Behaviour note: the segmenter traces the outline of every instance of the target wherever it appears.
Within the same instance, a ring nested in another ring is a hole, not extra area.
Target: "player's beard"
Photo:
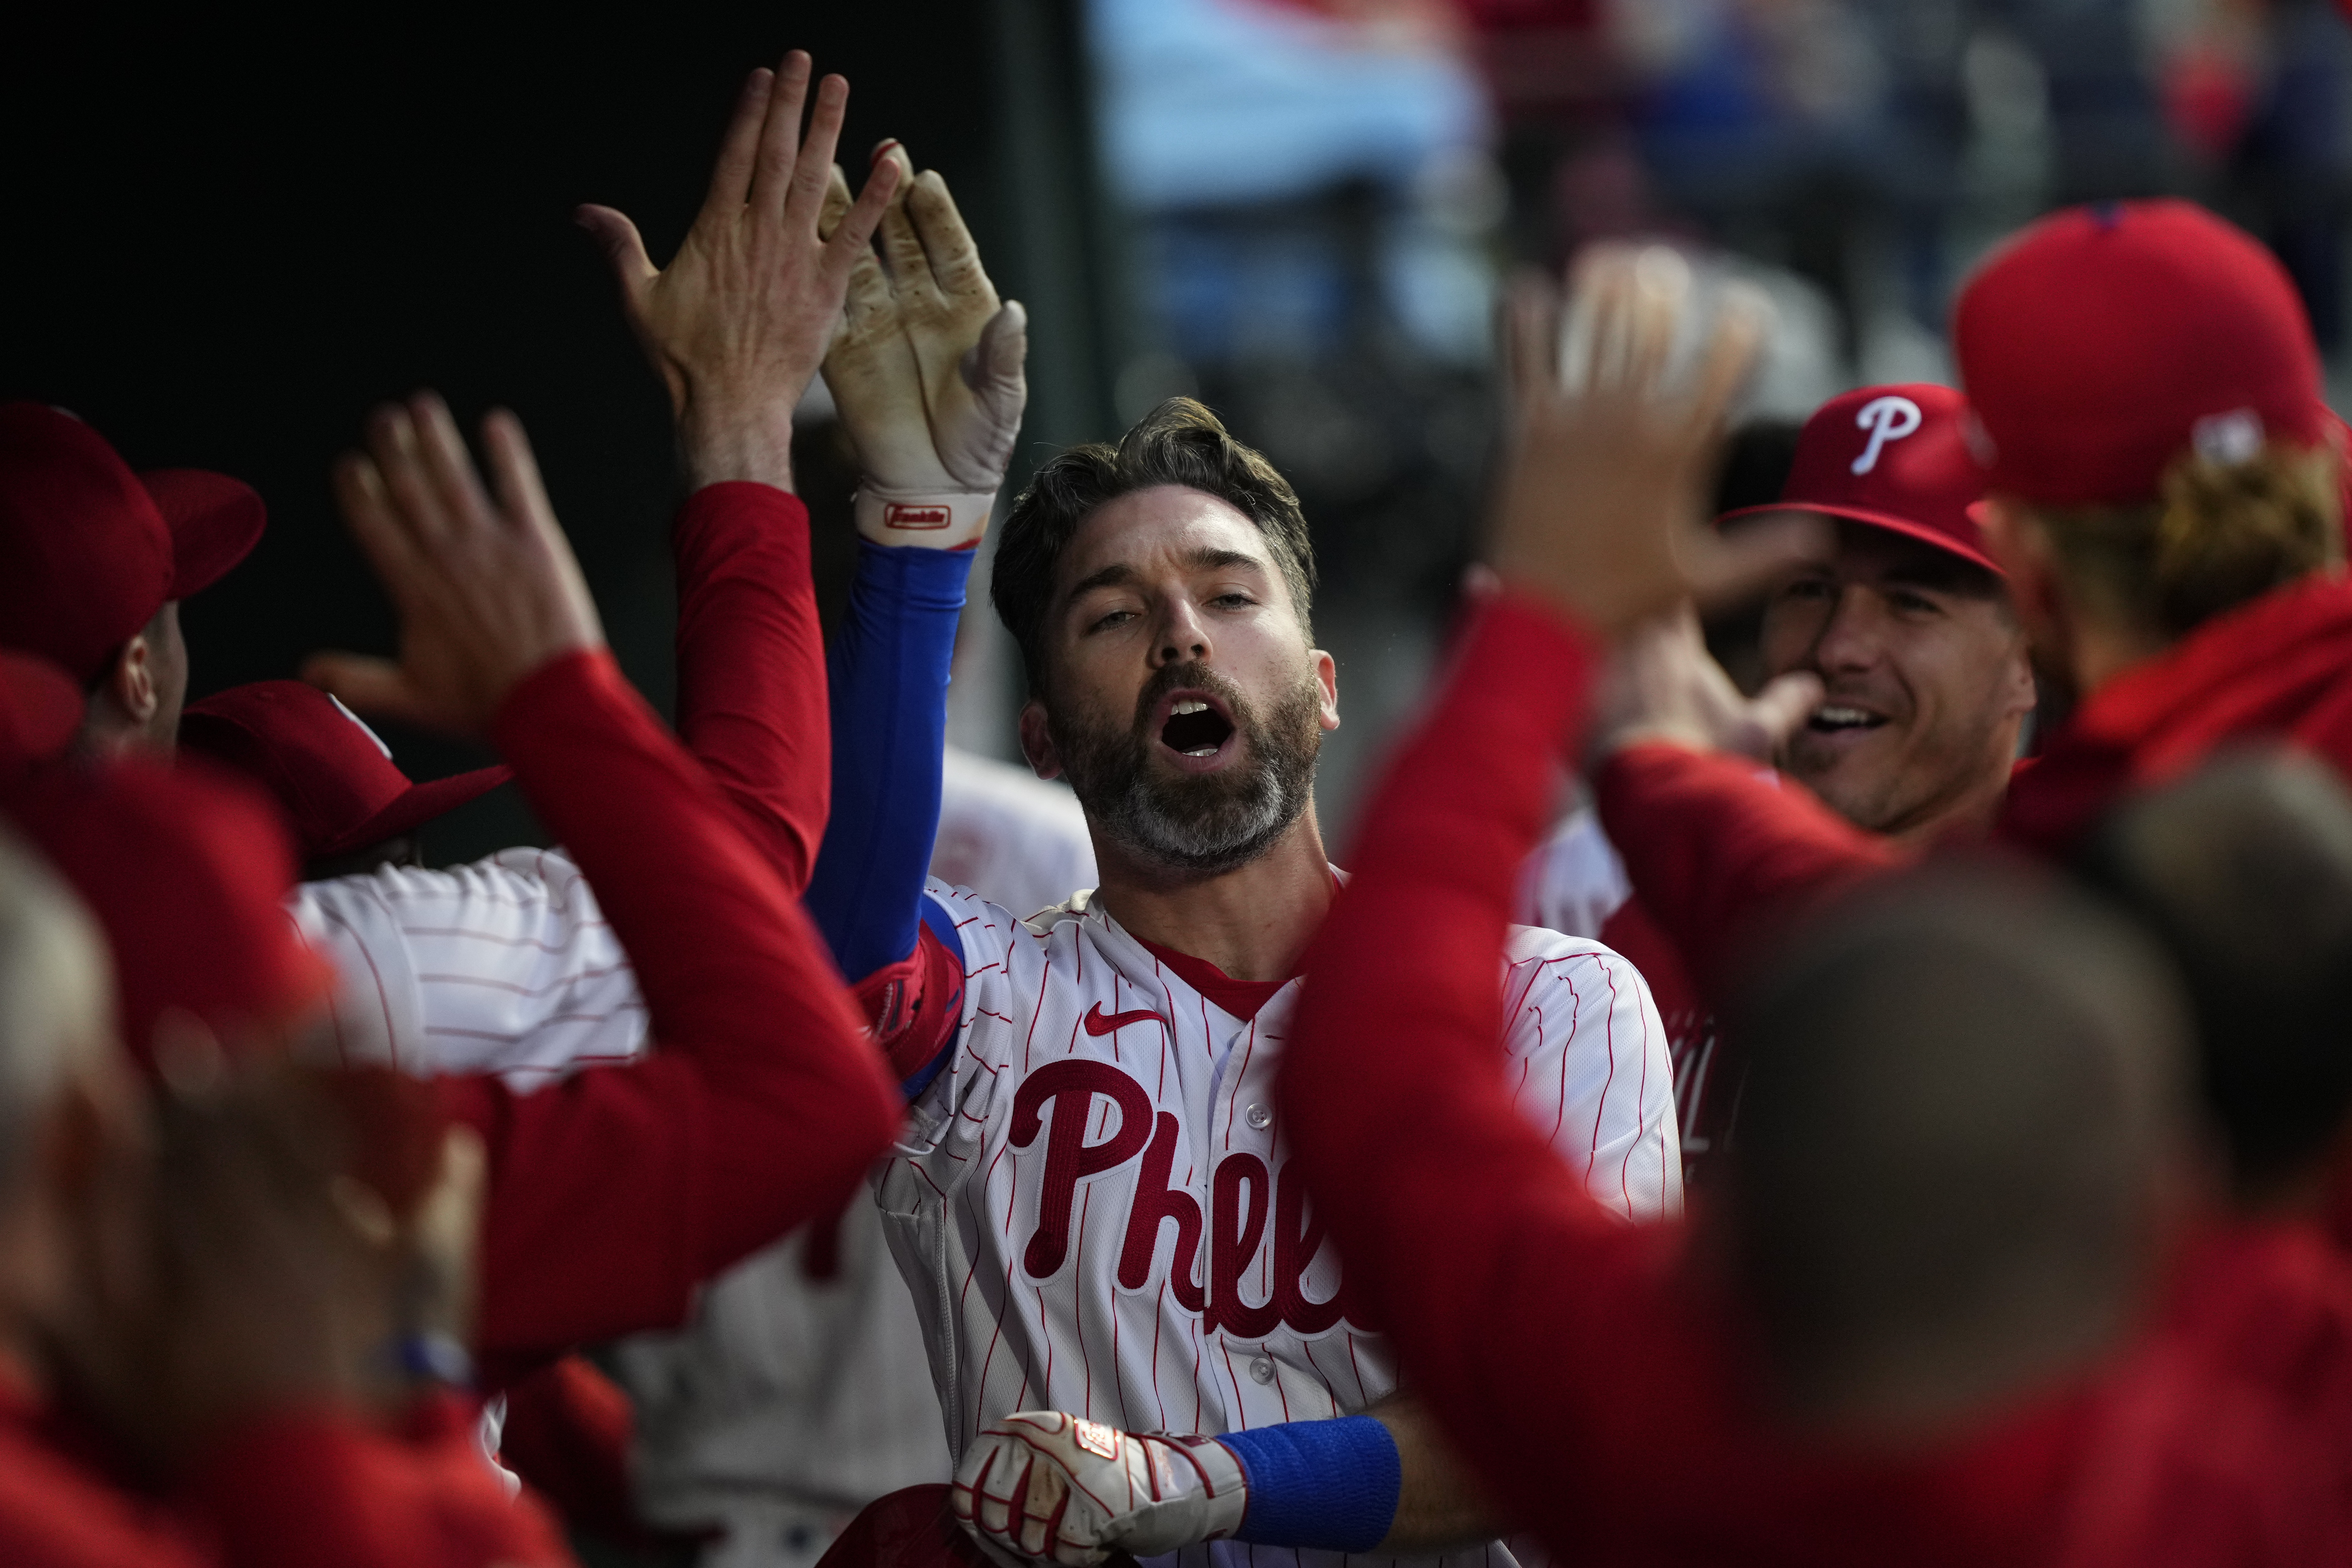
[[[1163,666],[1139,694],[1133,720],[1124,727],[1060,715],[1048,719],[1066,777],[1095,829],[1140,858],[1194,875],[1212,875],[1234,869],[1261,856],[1295,823],[1310,802],[1321,737],[1320,691],[1311,674],[1262,716],[1234,685],[1199,664]],[[1213,774],[1186,775],[1153,766],[1154,719],[1162,698],[1178,688],[1213,693],[1228,711],[1242,754],[1234,764]]]

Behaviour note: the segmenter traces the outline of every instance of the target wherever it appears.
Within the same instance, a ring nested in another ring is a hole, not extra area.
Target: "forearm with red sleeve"
[[[805,891],[827,816],[831,766],[824,646],[811,578],[808,513],[799,497],[764,483],[728,482],[701,487],[684,502],[672,528],[679,603],[676,641],[678,734],[735,807],[739,823],[794,897]]]
[[[681,1320],[696,1284],[845,1198],[897,1131],[900,1105],[816,932],[766,857],[752,851],[725,795],[644,704],[605,651],[569,654],[528,675],[504,703],[493,737],[541,819],[583,868],[635,969],[656,1048],[645,1060],[586,1071],[527,1094],[484,1076],[439,1079],[450,1113],[481,1130],[491,1155],[476,1349],[491,1356],[541,1354]]]
[[[216,1445],[187,1476],[174,1500],[215,1543],[226,1568],[565,1568],[575,1562],[554,1521],[529,1494],[512,1499],[476,1447],[471,1409],[454,1401],[432,1401],[412,1414],[408,1430],[397,1437],[372,1430],[343,1416],[294,1412],[258,1420]]]
[[[1641,1447],[1661,1423],[1658,1408],[1693,1405],[1695,1344],[1663,1280],[1678,1234],[1672,1226],[1633,1229],[1606,1215],[1512,1103],[1506,1086],[1499,972],[1518,865],[1547,828],[1560,772],[1585,720],[1595,645],[1540,605],[1508,592],[1478,610],[1425,721],[1391,766],[1361,824],[1349,882],[1312,946],[1280,1083],[1281,1115],[1317,1211],[1344,1258],[1349,1297],[1394,1337],[1404,1382],[1423,1397],[1507,1511],[1581,1561],[1617,1520],[1646,1511],[1624,1489],[1646,1484],[1620,1446]]]
[[[1749,939],[1818,901],[1862,880],[1908,862],[1910,854],[1893,841],[1852,825],[1802,788],[1776,786],[1746,758],[1654,742],[1627,747],[1608,758],[1593,778],[1599,815],[1635,890],[1656,924],[1673,942],[1702,993],[1711,1000],[1722,995]]]

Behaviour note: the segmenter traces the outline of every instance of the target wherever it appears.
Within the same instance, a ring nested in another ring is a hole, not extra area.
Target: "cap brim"
[[[1778,514],[1810,514],[1864,524],[1916,539],[1980,567],[2005,580],[2007,575],[1990,556],[1926,525],[1889,514],[1862,508],[1799,502],[1778,502],[1739,508],[1719,515],[1716,522],[1719,525],[1739,519]],[[1972,520],[1976,520],[1979,503],[1972,503],[1969,510]]]
[[[306,848],[307,858],[316,861],[340,856],[408,832],[509,781],[513,777],[510,767],[498,765],[450,777],[415,784],[372,816],[330,842]]]
[[[266,529],[267,511],[261,497],[251,486],[226,476],[192,468],[149,471],[139,476],[168,525],[173,542],[174,574],[171,598],[186,599],[218,580],[248,554]]]
[[[84,715],[84,696],[67,672],[47,661],[29,654],[0,651],[0,765],[17,767],[51,760],[64,753],[79,729]]]

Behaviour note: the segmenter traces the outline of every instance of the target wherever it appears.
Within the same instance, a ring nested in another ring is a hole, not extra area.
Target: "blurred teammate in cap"
[[[1683,294],[1670,256],[1605,252],[1584,259],[1575,306],[1613,347],[1521,401],[1489,550],[1503,591],[1474,611],[1441,686],[1371,801],[1355,875],[1318,939],[1279,1092],[1316,1207],[1443,1425],[1485,1484],[1562,1560],[1585,1563],[2287,1564],[2342,1558],[2352,1530],[2352,1270],[2312,1238],[2226,1249],[2216,1266],[2176,1268],[2206,1174],[2188,1111],[2188,1019],[2153,945],[2033,867],[1995,862],[1889,879],[1780,937],[1759,959],[1730,1015],[1754,1052],[1738,1139],[1696,1227],[1616,1228],[1515,1111],[1516,1071],[1492,1049],[1493,969],[1506,945],[1514,869],[1543,823],[1563,765],[1580,753],[1608,643],[1688,599],[1718,603],[1787,565],[1787,533],[1716,536],[1695,517],[1721,416],[1757,334],[1727,327],[1687,381],[1665,373]],[[1541,299],[1522,293],[1517,331],[1533,355],[1559,339]]]
[[[1687,685],[1729,725],[1746,721],[1745,746],[1855,826],[1906,842],[1988,826],[2005,791],[2036,696],[2023,633],[1970,509],[1981,497],[1982,476],[1965,442],[1966,405],[1958,393],[1937,385],[1863,387],[1829,401],[1805,422],[1780,502],[1725,514],[1725,527],[1795,510],[1829,519],[1835,529],[1830,551],[1794,569],[1767,591],[1759,647],[1770,685],[1750,704],[1709,662],[1691,615],[1676,616],[1623,652],[1603,717],[1621,746],[1639,736],[1661,685],[1672,695]],[[1739,1043],[1720,1034],[1710,998],[1695,985],[1670,936],[1660,929],[1592,812],[1576,812],[1530,863],[1523,920],[1598,937],[1635,962],[1650,983],[1672,1040],[1685,1176],[1700,1181],[1731,1131],[1743,1071]]]
[[[412,784],[358,719],[324,694],[286,682],[224,692],[190,710],[182,740],[266,784],[300,829],[309,873],[296,914],[346,975],[332,1021],[342,1051],[457,1083],[491,1076],[523,1091],[570,1079],[549,1109],[578,1100],[586,1068],[604,1094],[639,1094],[644,1127],[616,1161],[609,1136],[549,1137],[514,1183],[556,1182],[530,1213],[543,1234],[492,1225],[481,1349],[514,1358],[677,1323],[704,1282],[810,1215],[804,1176],[840,1139],[783,1053],[672,1032],[651,1055],[646,1008],[659,999],[616,890],[582,873],[590,846],[561,832],[562,850],[518,849],[443,871],[418,864],[414,834],[432,815],[498,782],[495,771]],[[844,200],[831,243],[817,240],[818,208],[785,196],[786,175],[826,170],[846,85],[828,78],[805,141],[793,141],[811,76],[798,53],[772,78],[761,72],[740,109],[696,231],[667,273],[654,274],[625,217],[599,208],[583,214],[614,261],[630,320],[677,400],[679,446],[692,489],[673,529],[680,592],[678,729],[785,891],[799,894],[824,822],[828,758],[824,670],[808,564],[807,512],[791,493],[791,413],[825,350],[853,254],[863,252],[899,165],[885,166],[863,208]],[[806,1479],[807,1523],[846,1511],[900,1480],[944,1472],[926,1384],[917,1375],[914,1436],[853,1391],[800,1399],[774,1424]],[[782,1333],[759,1309],[797,1304],[829,1350],[804,1372],[811,1383],[875,1367],[873,1322],[912,1326],[869,1214],[858,1212],[835,1259],[854,1278],[806,1280],[796,1260],[779,1291],[773,1266],[746,1265],[754,1285],[717,1288],[736,1308],[705,1308],[698,1319]],[[625,1522],[625,1412],[576,1361],[514,1389],[514,1457],[594,1451],[604,1485],[565,1486],[566,1509],[613,1526]],[[553,1202],[565,1171],[639,1186],[627,1199]],[[325,672],[359,708],[396,695],[331,664]],[[709,1489],[694,1492],[658,1521],[701,1528]],[[672,1443],[652,1468],[674,1477],[707,1457]],[[785,1485],[716,1441],[730,1477]],[[780,1473],[785,1455],[773,1441],[748,1452]],[[561,1444],[533,1424],[543,1415],[565,1422]],[[765,1364],[756,1354],[732,1368],[740,1381]],[[836,1235],[830,1210],[816,1217],[821,1239]],[[1019,343],[1011,344],[1016,424]]]
[[[0,404],[0,645],[45,656],[69,673],[88,695],[85,740],[93,749],[171,748],[187,688],[188,657],[178,622],[178,602],[216,581],[247,555],[262,534],[267,516],[258,494],[233,478],[195,470],[163,470],[135,476],[100,435],[68,413],[31,402]]]
[[[2342,769],[2352,766],[2352,589],[2342,578],[2340,427],[2323,403],[2319,361],[2300,302],[2277,262],[2243,233],[2187,203],[2158,201],[2070,210],[2037,223],[1992,255],[1964,288],[1955,310],[1954,339],[1971,412],[1969,436],[1988,495],[1976,514],[2042,675],[2074,703],[2000,798],[1991,831],[2007,843],[2062,860],[2124,793],[2180,776],[2222,747],[2266,740],[2302,746]],[[1794,717],[1719,699],[1720,674],[1693,659],[1666,670],[1639,722],[1602,730],[1595,789],[1602,818],[1649,909],[1706,988],[1736,962],[1742,937],[1822,892],[1913,858],[1919,845],[1861,828],[1802,792],[1772,789],[1726,748],[1737,733]]]
[[[208,778],[134,759],[45,768],[82,716],[66,676],[0,658],[0,1561],[32,1568],[270,1563],[462,1565],[568,1563],[559,1532],[533,1504],[513,1501],[477,1455],[465,1396],[437,1385],[432,1347],[463,1327],[483,1169],[478,1139],[447,1127],[427,1098],[292,1067],[282,1057],[314,1021],[331,977],[293,933],[280,904],[291,857],[266,805]],[[141,1092],[129,1067],[133,1059],[172,1082]],[[37,844],[79,899],[27,847]]]

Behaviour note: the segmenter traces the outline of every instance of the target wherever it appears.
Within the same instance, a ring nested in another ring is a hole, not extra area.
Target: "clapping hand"
[[[819,233],[849,87],[838,75],[820,81],[805,138],[800,130],[812,68],[808,55],[793,50],[776,71],[755,70],[742,91],[694,225],[667,268],[655,268],[634,223],[614,208],[586,204],[576,217],[604,248],[617,276],[628,322],[670,393],[687,477],[696,486],[726,480],[754,480],[790,488],[791,413],[816,371],[837,324],[854,262],[863,256],[900,172],[897,164],[876,168],[855,204],[845,204],[827,238]]]
[[[355,708],[457,735],[485,737],[504,698],[525,675],[569,652],[604,646],[595,604],[549,503],[520,423],[504,410],[491,413],[481,430],[493,486],[486,491],[447,409],[436,395],[425,393],[377,410],[368,421],[365,453],[348,454],[335,465],[335,489],[345,520],[393,599],[401,624],[396,662],[338,653],[313,656],[303,674]]]
[[[1760,523],[1723,538],[1705,517],[1705,497],[1727,407],[1748,372],[1766,326],[1762,301],[1729,301],[1704,339],[1696,371],[1686,378],[1669,373],[1673,348],[1688,307],[1688,268],[1668,249],[1596,246],[1578,265],[1565,314],[1549,284],[1528,281],[1514,288],[1507,326],[1514,411],[1508,459],[1489,550],[1489,561],[1504,582],[1549,601],[1610,637],[1691,600],[1717,603],[1755,588],[1814,548],[1817,528],[1803,519]]]

